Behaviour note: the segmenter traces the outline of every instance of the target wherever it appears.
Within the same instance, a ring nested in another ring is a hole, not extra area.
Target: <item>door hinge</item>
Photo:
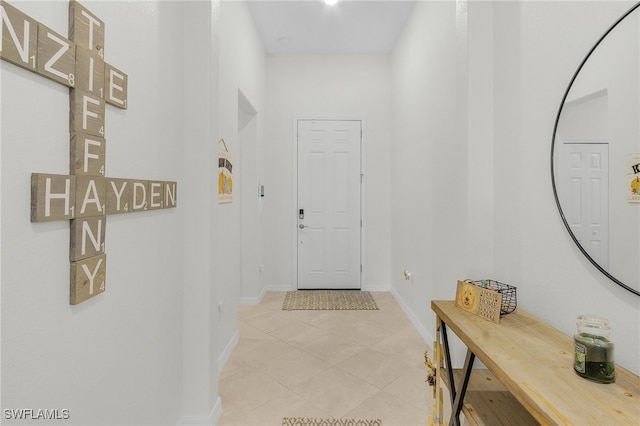
[[[363,270],[363,267],[361,263],[360,267],[360,271],[362,274]]]

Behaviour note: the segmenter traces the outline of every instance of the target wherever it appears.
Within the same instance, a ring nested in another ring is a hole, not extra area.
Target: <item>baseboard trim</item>
[[[270,285],[265,287],[265,289],[260,297],[260,301],[264,295],[265,292],[280,292],[293,291],[297,290],[290,285]],[[390,292],[392,288],[388,285],[363,285],[361,288],[362,291],[383,292]],[[245,303],[249,304],[254,303],[260,303],[258,302],[253,302],[251,298],[241,298],[241,303]]]
[[[266,292],[283,292],[297,290],[291,285],[269,285],[265,287]]]
[[[178,423],[179,426],[212,426],[216,425],[222,414],[222,404],[221,399],[222,398],[218,397],[209,415],[205,417],[191,416],[185,416],[181,417]]]
[[[261,303],[262,300],[267,290],[266,286],[265,288],[264,286],[261,292],[258,296],[252,297],[241,297],[239,301],[240,304],[249,305],[253,305]]]
[[[363,290],[361,291],[380,292],[390,292],[391,288],[390,285],[363,285],[361,289]]]
[[[237,329],[234,334],[229,341],[221,353],[218,358],[218,371],[219,373],[223,370],[224,366],[229,359],[235,347],[239,340],[239,332]]]
[[[422,337],[427,344],[428,344],[430,348],[435,340],[433,336],[427,330],[414,313],[409,307],[398,293],[391,287],[390,291],[393,296],[410,320],[414,327]]]

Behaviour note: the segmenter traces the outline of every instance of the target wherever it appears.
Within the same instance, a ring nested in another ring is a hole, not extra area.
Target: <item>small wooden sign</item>
[[[220,139],[218,153],[219,164],[218,169],[218,203],[231,203],[233,200],[233,157],[231,153],[228,149],[224,140],[225,139]]]
[[[4,1],[0,1],[0,15],[1,23],[0,27],[2,34],[2,44],[0,44],[0,58],[19,66],[34,72],[36,71],[37,44],[38,22]]]
[[[131,202],[131,183],[129,179],[113,178],[106,178],[106,214],[112,214],[129,213],[131,210],[130,206]]]
[[[75,217],[75,208],[76,176],[37,173],[33,173],[31,177],[31,222],[35,222],[59,220],[71,219]]]
[[[132,180],[130,183],[131,198],[130,211],[145,211],[149,209],[149,196],[148,198],[149,190],[149,180]]]
[[[72,219],[70,229],[70,261],[77,261],[105,253],[105,242],[106,216],[97,216],[99,217],[82,218]]]
[[[148,187],[149,195],[148,193],[149,203],[149,210],[160,209],[164,208],[164,181],[156,181],[150,180],[148,183]]]
[[[111,105],[121,109],[127,109],[128,85],[128,75],[109,64],[105,63],[104,73],[105,83],[104,81],[105,92],[104,97],[106,102]]]
[[[100,137],[105,137],[105,103],[104,99],[78,89],[72,89],[70,95],[70,132],[83,133]]]
[[[98,97],[104,97],[104,77],[105,63],[102,57],[95,51],[91,51],[87,48],[83,46],[76,46],[76,88]]]
[[[102,58],[104,58],[105,35],[105,23],[90,11],[75,0],[69,2],[69,38],[79,45],[87,48],[91,51],[95,52]]]
[[[626,173],[628,185],[627,190],[627,201],[630,203],[640,203],[640,153],[635,154],[627,154],[627,162]]]
[[[38,23],[37,66],[37,72],[41,75],[66,86],[71,87],[75,87],[75,46],[72,42],[53,31],[41,23]]]
[[[71,262],[70,267],[71,286],[70,291],[70,304],[75,305],[104,292],[106,280],[106,254],[103,254],[75,262]]]
[[[173,181],[164,181],[164,204],[165,208],[175,208],[177,205],[177,182]]]
[[[105,172],[105,164],[106,140],[103,138],[80,133],[71,133],[70,146],[70,174],[75,175],[104,176]]]
[[[105,203],[106,183],[105,178],[90,176],[76,176],[75,217],[88,217],[101,216],[105,215]]]
[[[455,303],[457,307],[493,322],[499,323],[502,297],[497,291],[486,289],[476,286],[471,280],[457,281],[457,287]]]

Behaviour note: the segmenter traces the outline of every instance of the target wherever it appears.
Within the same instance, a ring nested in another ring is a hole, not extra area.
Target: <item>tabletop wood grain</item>
[[[502,317],[499,324],[493,323],[455,307],[454,301],[432,301],[431,306],[436,315],[445,323],[512,394],[541,424],[576,425],[640,425],[640,377],[616,364],[616,382],[611,384],[599,384],[580,377],[573,369],[574,345],[572,338],[519,308],[515,312]]]

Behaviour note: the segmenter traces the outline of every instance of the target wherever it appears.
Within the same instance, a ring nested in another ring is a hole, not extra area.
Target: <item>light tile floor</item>
[[[219,390],[224,410],[218,426],[242,425],[281,426],[283,417],[354,418],[382,419],[384,426],[425,426],[431,411],[431,389],[425,381],[426,373],[423,354],[427,346],[390,293],[373,292],[379,311],[282,311],[284,292],[266,294],[259,305],[240,305],[239,310],[239,341],[220,375]]]

